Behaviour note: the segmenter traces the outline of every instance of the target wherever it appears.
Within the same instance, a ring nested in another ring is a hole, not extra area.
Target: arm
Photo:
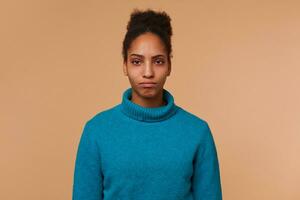
[[[96,141],[92,136],[93,132],[88,121],[85,126],[79,142],[75,164],[73,183],[73,191],[72,200],[102,200],[102,178],[100,160],[100,155]]]
[[[216,148],[212,134],[210,129],[207,123],[205,123],[204,131],[203,140],[200,144],[195,157],[194,164],[194,172],[192,182],[193,195],[195,200],[222,200],[222,193],[220,175],[218,157]]]

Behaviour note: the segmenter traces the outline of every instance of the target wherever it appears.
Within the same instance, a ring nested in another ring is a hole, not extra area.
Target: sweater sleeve
[[[193,175],[192,184],[193,195],[195,200],[222,200],[222,194],[220,174],[219,167],[218,157],[216,148],[212,133],[207,123],[205,122],[203,139],[200,144],[198,149],[193,163],[194,165],[194,171]]]
[[[81,136],[77,151],[76,159],[75,163],[73,183],[73,189],[72,200],[102,200],[102,177],[100,159],[100,155],[96,141],[93,135],[92,128],[89,122],[87,122],[84,127],[83,132]]]

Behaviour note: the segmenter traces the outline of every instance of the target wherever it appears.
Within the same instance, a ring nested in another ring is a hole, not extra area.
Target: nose
[[[144,74],[143,77],[146,78],[150,78],[154,76],[154,73],[153,68],[151,62],[146,62],[144,70]]]

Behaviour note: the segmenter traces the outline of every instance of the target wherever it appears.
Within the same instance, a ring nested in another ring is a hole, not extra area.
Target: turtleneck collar
[[[163,98],[166,103],[165,105],[157,107],[144,107],[131,101],[132,93],[132,88],[130,87],[123,92],[122,101],[120,105],[121,107],[122,112],[127,115],[127,116],[136,120],[150,122],[160,121],[165,120],[172,116],[176,111],[178,107],[175,103],[173,97],[171,93],[165,89],[163,89]]]

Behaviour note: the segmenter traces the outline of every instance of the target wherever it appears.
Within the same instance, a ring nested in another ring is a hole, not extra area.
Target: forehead
[[[165,47],[163,42],[161,40],[156,34],[150,33],[146,33],[139,36],[133,40],[128,50],[128,54],[129,56],[132,54],[137,54],[145,56],[145,57],[159,55],[166,55]]]

